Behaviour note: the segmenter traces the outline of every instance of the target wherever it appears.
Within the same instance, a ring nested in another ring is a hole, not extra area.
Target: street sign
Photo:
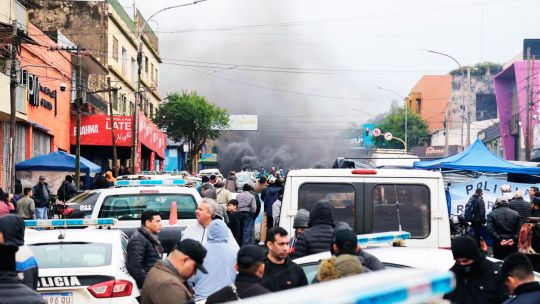
[[[392,140],[393,136],[391,132],[386,132],[384,135],[385,140],[390,141],[388,140]]]
[[[375,128],[374,130],[373,128],[372,135],[375,137],[377,137],[381,135],[381,130],[379,128]]]

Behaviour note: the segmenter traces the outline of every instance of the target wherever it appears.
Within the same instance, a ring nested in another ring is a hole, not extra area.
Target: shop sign
[[[41,106],[46,109],[52,110],[57,101],[57,90],[53,90],[40,84],[39,77],[31,74],[24,70],[22,71],[23,79],[23,85],[26,85],[27,91],[27,98],[30,105],[37,107]],[[40,93],[42,93],[50,98],[54,100],[54,104],[46,99],[40,98]]]
[[[140,113],[139,120],[139,131],[138,135],[139,141],[151,150],[156,152],[157,155],[161,158],[165,158],[166,138],[166,134],[162,131],[147,117]]]
[[[202,153],[201,155],[200,162],[213,163],[217,162],[217,154],[213,153]]]
[[[104,115],[95,115],[93,116],[85,116],[81,117],[81,127],[80,131],[81,137],[81,145],[112,146],[112,137],[110,116]],[[132,118],[129,116],[114,116],[113,120],[113,124],[115,132],[115,141],[117,146],[122,146],[126,147],[131,146],[132,138]],[[76,129],[75,120],[71,120],[71,142],[75,144]]]

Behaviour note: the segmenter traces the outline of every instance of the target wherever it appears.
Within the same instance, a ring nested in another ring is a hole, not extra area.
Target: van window
[[[399,228],[399,219],[403,230],[411,233],[411,238],[426,238],[430,232],[430,193],[428,188],[424,185],[398,184],[388,184],[384,185],[376,185],[373,189],[372,195],[373,205],[372,227],[374,232],[397,231]],[[398,210],[397,206],[399,206],[399,218],[398,215]]]
[[[162,220],[169,219],[172,202],[176,202],[177,208],[177,219],[196,219],[195,214],[197,206],[195,198],[189,194],[134,194],[132,195],[116,195],[107,197],[102,206],[99,217],[102,218],[116,218],[121,221],[124,220],[140,220],[143,211],[147,209],[152,209],[159,212]]]
[[[298,200],[299,209],[304,209],[311,211],[312,207],[320,200],[328,200],[334,207],[333,213],[334,219],[334,223],[341,221],[347,222],[355,230],[355,223],[354,219],[356,210],[355,209],[355,188],[349,184],[307,183],[302,185],[299,190],[299,202]]]

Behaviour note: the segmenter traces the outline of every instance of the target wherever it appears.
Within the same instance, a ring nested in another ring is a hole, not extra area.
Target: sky
[[[350,122],[360,123],[388,110],[391,104],[402,103],[402,99],[424,74],[446,74],[458,66],[448,58],[424,51],[429,49],[449,54],[465,65],[486,61],[504,64],[520,53],[524,38],[539,38],[540,20],[536,12],[540,11],[540,0],[454,0],[450,1],[418,0],[399,1],[395,0],[364,1],[352,0],[208,0],[198,4],[166,11],[156,16],[150,24],[160,38],[160,52],[163,62],[160,74],[160,90],[163,95],[174,91],[195,90],[212,102],[227,109],[232,114],[259,114],[260,131],[256,134],[234,134],[237,138],[265,137],[277,142],[304,141],[304,145],[320,147],[343,131]],[[146,18],[163,7],[190,2],[173,0],[139,0],[134,3]],[[127,11],[132,10],[134,2],[121,0]]]

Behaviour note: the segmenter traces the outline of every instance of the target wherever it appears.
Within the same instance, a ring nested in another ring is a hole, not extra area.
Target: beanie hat
[[[480,250],[476,241],[476,240],[469,236],[460,236],[452,240],[451,247],[453,256],[455,260],[460,258],[465,259],[471,259],[475,261],[480,258]]]
[[[349,255],[350,254],[345,254],[337,257],[335,261],[335,267],[337,271],[341,274],[341,277],[347,277],[365,272],[357,256]]]
[[[305,209],[300,209],[294,217],[293,228],[306,228],[308,227],[309,217],[309,211],[308,211]]]

